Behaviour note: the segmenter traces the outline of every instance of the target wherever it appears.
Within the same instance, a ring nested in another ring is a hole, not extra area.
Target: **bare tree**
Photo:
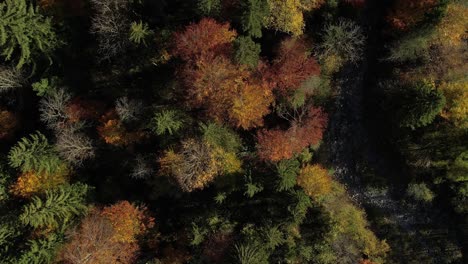
[[[129,43],[129,32],[130,22],[128,18],[128,0],[92,0],[90,1],[96,12],[96,13],[92,19],[91,32],[97,36],[99,47],[99,51],[102,56],[102,60],[109,59],[122,52]]]
[[[140,155],[138,156],[137,156],[135,160],[135,164],[131,173],[130,176],[135,179],[144,179],[148,177],[154,172],[152,167],[148,160],[144,157]]]
[[[117,99],[115,108],[117,113],[122,121],[125,122],[132,121],[136,120],[141,113],[142,112],[143,104],[141,101],[135,100],[131,100],[126,97],[122,97],[122,98]]]
[[[66,160],[71,163],[80,166],[87,159],[94,157],[95,153],[94,148],[92,144],[91,139],[84,134],[77,131],[79,129],[70,126],[60,131],[57,136],[56,148],[60,156],[61,156]]]
[[[41,121],[45,123],[49,128],[57,131],[60,129],[62,129],[67,119],[66,108],[67,103],[71,98],[70,94],[62,88],[60,89],[54,89],[49,92],[46,96],[42,98],[39,104],[40,117]]]
[[[15,89],[21,87],[24,81],[24,79],[20,71],[17,70],[13,68],[2,66],[0,66],[0,93]]]

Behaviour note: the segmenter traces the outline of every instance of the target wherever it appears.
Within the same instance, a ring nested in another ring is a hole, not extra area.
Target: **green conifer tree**
[[[49,56],[51,52],[58,46],[59,42],[52,28],[51,22],[50,18],[47,18],[38,13],[38,9],[34,7],[25,0],[7,0],[0,2],[0,43],[1,53],[5,58],[6,61],[13,60],[18,52],[19,57],[17,61],[16,69],[20,69],[23,65],[31,63],[33,60],[32,56],[40,53]]]
[[[72,218],[85,212],[86,209],[85,200],[89,187],[84,184],[78,183],[76,184],[62,186],[56,189],[46,191],[45,197],[41,198],[36,196],[32,198],[32,201],[23,208],[23,212],[20,216],[20,220],[24,225],[28,225],[35,228],[48,226],[53,227],[58,227],[61,225],[69,223]]]

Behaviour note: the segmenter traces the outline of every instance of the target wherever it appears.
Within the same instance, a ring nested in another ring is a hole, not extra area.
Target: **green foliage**
[[[176,133],[184,127],[185,122],[180,112],[176,110],[164,110],[155,114],[151,121],[151,128],[154,133],[158,135],[162,135],[167,134],[172,135]]]
[[[208,234],[208,230],[201,228],[197,225],[194,223],[192,223],[192,233],[193,237],[190,243],[191,245],[196,246],[201,244],[205,239],[207,234]]]
[[[300,170],[300,162],[296,159],[292,159],[288,160],[283,160],[279,162],[276,166],[277,171],[280,178],[277,188],[278,191],[284,191],[292,189],[296,184],[296,179],[298,174]]]
[[[433,122],[436,116],[440,114],[445,104],[445,98],[442,92],[435,89],[434,85],[428,82],[419,82],[403,90],[402,89],[399,100],[400,105],[397,110],[397,115],[399,119],[400,126],[414,129],[425,126]]]
[[[407,194],[416,200],[426,202],[431,202],[434,198],[434,193],[427,187],[425,183],[420,183],[416,184],[411,184],[409,185],[407,190]]]
[[[243,244],[236,244],[235,247],[235,258],[236,262],[234,263],[243,264],[268,264],[268,255],[262,246],[260,245],[255,244],[251,243],[245,243]]]
[[[258,65],[260,50],[261,52],[261,46],[253,41],[250,37],[243,36],[239,36],[234,42],[235,50],[235,59],[239,64],[243,64],[248,66],[254,68]]]
[[[259,39],[262,35],[262,29],[265,25],[265,19],[269,14],[269,3],[265,0],[243,0],[242,2],[243,14],[242,12],[241,22],[243,31],[247,33],[251,36]]]
[[[202,124],[200,125],[203,136],[204,141],[213,146],[217,146],[223,148],[226,152],[233,153],[238,152],[242,144],[240,137],[233,131],[227,127],[214,123],[210,123],[206,124]]]
[[[141,21],[137,22],[132,22],[130,28],[130,33],[129,40],[138,45],[142,43],[146,46],[146,42],[145,39],[153,33],[149,28],[147,23],[144,23]]]
[[[268,227],[264,229],[264,236],[266,243],[266,247],[271,250],[272,250],[276,248],[285,242],[284,235],[282,231],[280,230],[278,226],[274,226],[272,227]]]
[[[18,230],[8,221],[4,218],[0,218],[0,259],[6,259],[7,257],[8,252],[15,249],[13,241],[19,234]]]
[[[218,192],[214,199],[217,204],[223,204],[227,197],[227,194],[223,192],[220,192],[219,194]]]
[[[29,241],[29,250],[23,253],[18,261],[19,264],[32,264],[53,263],[58,247],[65,241],[62,235],[55,234],[51,234],[47,236],[47,237]]]
[[[402,62],[407,61],[416,60],[420,58],[427,58],[429,55],[429,49],[431,40],[434,34],[434,30],[426,27],[406,35],[395,43],[390,49],[390,54],[387,59],[391,61],[398,61]]]
[[[0,5],[0,46],[2,49],[2,54],[7,61],[12,60],[15,53],[20,53],[16,68],[20,69],[24,64],[28,64],[32,62],[31,55],[41,54],[50,55],[51,51],[57,47],[59,43],[53,30],[50,18],[46,18],[39,14],[37,8],[35,8],[25,0],[5,0]]]
[[[449,167],[447,171],[447,177],[450,181],[457,182],[468,182],[468,151],[465,151],[458,155],[454,161]]]
[[[201,15],[206,16],[213,16],[218,15],[221,9],[221,0],[198,0],[197,8]]]
[[[8,158],[9,158],[9,164],[14,168],[20,168],[24,172],[28,172],[33,171],[40,172],[53,173],[58,170],[63,163],[61,161],[57,155],[52,145],[49,144],[47,139],[41,132],[36,132],[35,134],[31,134],[29,138],[24,137],[10,150]]]
[[[3,163],[0,159],[0,204],[5,201],[9,198],[9,190],[8,192],[9,185],[11,181],[11,177],[4,167]]]
[[[84,184],[79,183],[71,185],[61,186],[56,189],[46,191],[46,194],[44,198],[36,197],[38,196],[33,197],[31,203],[24,206],[22,214],[20,215],[20,219],[23,224],[31,226],[35,228],[42,227],[58,227],[69,223],[73,217],[84,213],[86,209],[85,200],[89,187]]]
[[[312,201],[308,195],[302,190],[294,190],[290,192],[296,202],[295,205],[292,205],[288,206],[288,209],[292,215],[294,223],[300,224],[304,219],[307,213],[307,211],[312,205]]]
[[[38,82],[33,83],[32,86],[33,91],[35,91],[37,95],[42,97],[42,96],[46,95],[52,91],[52,90],[57,89],[59,80],[58,77],[55,76],[50,79],[46,78],[43,78]]]

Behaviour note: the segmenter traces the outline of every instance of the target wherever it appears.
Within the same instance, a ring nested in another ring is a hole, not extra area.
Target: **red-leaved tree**
[[[278,129],[267,130],[265,129],[260,131],[257,136],[258,140],[258,154],[261,159],[275,162],[285,159],[289,159],[298,154],[305,148],[311,145],[315,145],[319,143],[323,136],[323,133],[327,125],[328,119],[326,113],[325,114],[321,108],[310,107],[304,117],[292,121],[291,127],[286,131]]]
[[[282,41],[277,52],[276,58],[271,66],[264,69],[264,77],[271,86],[284,94],[289,91],[297,89],[301,84],[303,82],[312,76],[320,74],[320,69],[316,60],[312,57],[308,51],[306,43],[302,39],[289,38],[283,41]]]

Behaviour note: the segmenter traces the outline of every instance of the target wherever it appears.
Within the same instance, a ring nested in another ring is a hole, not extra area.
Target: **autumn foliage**
[[[126,201],[122,201],[104,208],[100,210],[95,208],[83,219],[79,227],[75,228],[70,234],[70,240],[61,251],[60,258],[66,263],[119,263],[123,264],[132,263],[135,259],[139,248],[136,238],[144,233],[154,226],[154,219],[149,216],[145,207],[138,207]]]
[[[232,43],[237,34],[234,30],[230,30],[230,26],[228,23],[222,24],[217,22],[213,19],[209,18],[204,18],[198,23],[187,26],[183,32],[176,33],[174,37],[174,46],[173,54],[187,61],[192,61],[196,62],[212,55],[223,54],[231,49]]]
[[[80,97],[75,97],[68,103],[65,109],[66,114],[69,122],[73,123],[81,121],[98,119],[102,115],[104,106],[100,102],[91,100],[84,99]]]
[[[277,55],[271,67],[267,68],[264,75],[267,81],[271,86],[273,88],[283,93],[296,89],[306,80],[311,76],[320,74],[319,66],[317,62],[308,52],[306,43],[300,39],[290,38],[285,40],[281,43],[277,52]]]
[[[269,107],[273,100],[271,89],[245,67],[237,65],[232,61],[232,43],[237,32],[229,30],[229,24],[220,24],[211,19],[202,19],[199,23],[190,25],[183,32],[175,34],[174,40],[175,44],[174,53],[186,62],[179,73],[182,77],[185,90],[186,103],[192,108],[202,108],[209,117],[219,122],[226,122],[238,127],[248,129],[263,124],[263,116],[269,113]]]
[[[62,249],[60,254],[60,258],[63,262],[68,264],[83,263],[110,263],[125,264],[134,262],[139,248],[138,244],[134,243],[123,243],[114,240],[115,234],[115,230],[109,220],[102,216],[99,210],[94,210],[84,218],[79,226],[69,234],[70,240]]]
[[[290,158],[299,153],[305,148],[309,146],[318,144],[322,137],[328,121],[327,116],[321,108],[310,107],[306,117],[300,122],[293,122],[292,126],[289,129],[285,131],[279,129],[265,130],[261,130],[258,134],[258,154],[262,160],[277,161]]]
[[[331,192],[332,180],[331,176],[328,173],[328,171],[319,165],[307,165],[301,169],[299,174],[297,178],[297,184],[303,188],[306,194],[314,198],[318,198]]]
[[[129,131],[124,125],[114,110],[111,110],[101,117],[101,125],[97,127],[98,132],[102,139],[108,144],[119,146],[125,146],[139,141],[145,137],[145,134],[141,131]]]
[[[5,110],[0,110],[0,140],[9,138],[11,136],[15,129],[17,125],[17,121],[15,116],[12,112]]]
[[[31,197],[32,195],[42,193],[48,190],[64,184],[68,182],[69,174],[69,170],[64,166],[59,169],[59,170],[52,174],[50,174],[43,172],[26,172],[21,174],[11,188],[11,191],[14,195],[25,198]]]

